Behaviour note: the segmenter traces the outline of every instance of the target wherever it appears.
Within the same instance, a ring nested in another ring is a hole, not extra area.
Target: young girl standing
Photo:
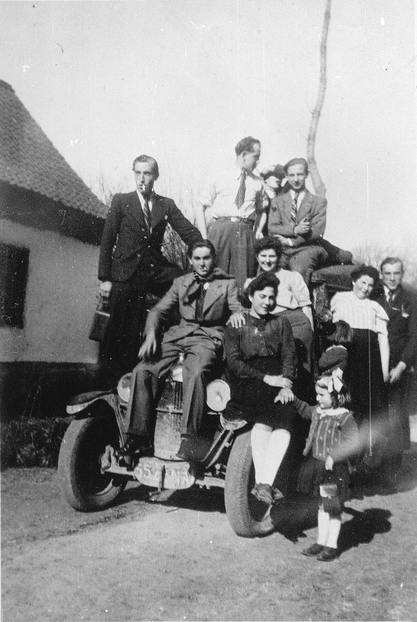
[[[311,419],[311,425],[304,452],[306,459],[301,468],[298,483],[299,492],[314,494],[320,497],[318,516],[318,541],[301,552],[308,557],[314,556],[320,561],[333,561],[339,554],[337,544],[341,526],[341,516],[343,509],[343,503],[349,498],[349,470],[348,459],[358,452],[359,439],[357,426],[352,414],[346,407],[350,402],[350,396],[343,380],[343,372],[338,368],[331,373],[324,374],[316,381],[316,391],[318,406],[312,406],[294,397],[294,404],[301,417]],[[332,487],[326,486],[325,482],[328,478],[329,472],[333,473],[334,480],[337,485],[333,487],[333,494],[328,495]]]

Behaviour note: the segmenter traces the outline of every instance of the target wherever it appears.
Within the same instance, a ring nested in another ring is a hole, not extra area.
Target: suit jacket
[[[209,282],[209,286],[205,296],[203,310],[203,324],[195,323],[196,305],[196,299],[189,301],[188,293],[194,282],[194,274],[190,273],[175,279],[169,291],[149,312],[144,333],[150,330],[157,331],[161,321],[169,317],[173,309],[177,309],[181,317],[179,325],[171,327],[164,335],[164,342],[176,341],[194,333],[198,329],[202,330],[210,337],[224,342],[225,324],[231,313],[244,310],[238,299],[237,285],[235,279],[218,268],[214,268],[216,278]]]
[[[268,234],[272,236],[276,235],[280,235],[291,239],[295,248],[310,244],[319,244],[320,239],[324,234],[326,223],[326,218],[327,200],[323,197],[317,196],[306,190],[305,194],[301,203],[298,207],[297,222],[299,222],[305,217],[309,218],[311,226],[311,231],[305,235],[294,235],[294,225],[291,221],[291,205],[292,201],[290,191],[275,197],[272,201],[269,213],[268,230]]]
[[[380,292],[376,300],[384,309],[389,317],[388,332],[388,336],[390,348],[390,367],[396,366],[399,361],[403,361],[409,368],[417,363],[417,295],[401,287],[397,290],[392,307],[387,302],[384,291]]]
[[[147,263],[162,267],[170,264],[162,254],[161,245],[168,222],[188,246],[202,239],[201,234],[184,216],[175,204],[173,200],[154,194],[152,198],[151,233],[148,234],[141,205],[136,191],[128,194],[115,194],[104,227],[101,243],[98,277],[102,281],[127,281],[132,277],[139,265],[147,259]]]

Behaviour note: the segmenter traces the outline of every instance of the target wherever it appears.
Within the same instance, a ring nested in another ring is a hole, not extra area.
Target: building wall
[[[24,328],[20,329],[0,327],[0,362],[41,361],[49,362],[96,363],[98,356],[98,345],[88,339],[98,294],[97,270],[99,247],[84,243],[70,237],[66,237],[56,232],[36,229],[0,217],[0,242],[29,248],[29,264],[28,285],[26,294]]]

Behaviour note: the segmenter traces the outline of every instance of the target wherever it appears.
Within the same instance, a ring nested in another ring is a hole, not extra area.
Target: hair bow
[[[330,376],[325,376],[320,379],[320,383],[324,382],[329,393],[335,392],[339,393],[343,387],[343,372],[340,367],[333,370]]]

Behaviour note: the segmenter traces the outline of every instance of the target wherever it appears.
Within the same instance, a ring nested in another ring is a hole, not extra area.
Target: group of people
[[[187,220],[172,200],[155,194],[154,185],[159,175],[157,161],[146,155],[139,156],[133,163],[137,191],[114,196],[104,228],[99,263],[100,294],[110,298],[111,317],[103,347],[104,355],[116,375],[132,371],[132,384],[127,413],[127,441],[123,451],[128,461],[152,453],[156,407],[164,380],[181,353],[183,357],[183,414],[179,460],[202,460],[207,449],[199,436],[205,412],[205,388],[225,355],[231,383],[231,400],[227,408],[253,423],[251,440],[256,482],[251,494],[270,505],[283,496],[273,483],[287,450],[296,416],[312,418],[305,452],[308,459],[299,476],[299,490],[319,491],[325,469],[336,473],[341,501],[347,498],[348,460],[366,445],[371,459],[389,432],[387,382],[400,389],[396,407],[405,440],[407,436],[405,416],[400,419],[405,373],[416,361],[417,317],[414,302],[401,286],[403,270],[401,260],[389,257],[381,267],[384,289],[379,303],[369,298],[379,279],[378,271],[370,267],[360,267],[352,273],[353,292],[335,294],[332,301],[333,339],[320,364],[323,372],[318,377],[313,338],[314,324],[309,286],[312,271],[330,261],[340,263],[351,263],[352,255],[323,240],[326,221],[326,200],[309,192],[305,185],[308,174],[307,162],[302,158],[291,159],[284,167],[273,167],[261,176],[256,170],[262,148],[259,141],[248,136],[237,143],[235,167],[213,183],[200,200],[196,227]],[[329,562],[337,556],[337,541],[342,506],[333,507],[320,503],[318,543],[304,552]],[[171,225],[187,245],[191,271],[185,275],[165,258],[160,249],[167,224]],[[139,343],[145,321],[147,293],[163,296],[147,315],[143,343]],[[315,387],[319,407],[311,406],[305,387]],[[177,313],[180,324],[168,326]],[[354,414],[348,409],[352,395]]]

